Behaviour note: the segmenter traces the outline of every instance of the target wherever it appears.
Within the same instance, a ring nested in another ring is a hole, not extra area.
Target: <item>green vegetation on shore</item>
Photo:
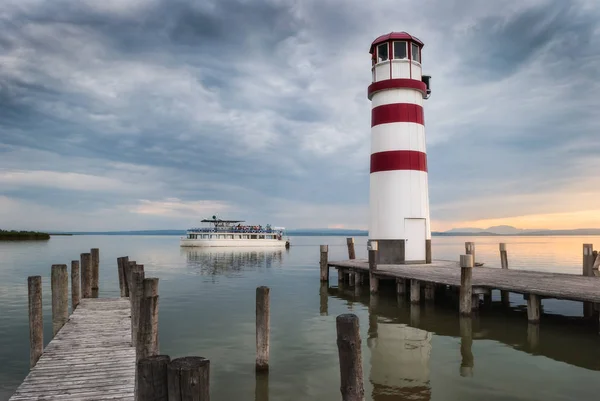
[[[9,231],[0,229],[0,240],[46,240],[50,239],[50,235],[48,233],[29,231],[17,231],[13,230]]]

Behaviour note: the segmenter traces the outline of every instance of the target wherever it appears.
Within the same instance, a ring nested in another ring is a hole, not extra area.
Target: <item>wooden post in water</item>
[[[80,256],[81,263],[80,264],[81,286],[81,297],[85,299],[86,298],[92,298],[92,291],[91,282],[92,278],[91,271],[91,253],[82,253]]]
[[[396,285],[397,295],[402,296],[404,296],[406,289],[405,279],[401,278],[397,278],[396,281]]]
[[[170,357],[166,355],[157,355],[141,359],[137,361],[136,376],[135,401],[157,400],[168,400],[168,386],[167,369],[170,361]]]
[[[91,282],[92,297],[97,298],[99,294],[99,248],[92,248],[90,252],[91,266],[91,273],[92,277]]]
[[[356,258],[355,253],[354,238],[350,237],[348,238],[347,239],[347,243],[349,259],[351,259],[351,260]]]
[[[499,248],[501,263],[501,268],[507,270],[508,270],[508,261],[506,243],[501,243],[499,244]],[[501,301],[503,305],[507,307],[510,306],[509,293],[508,291],[501,290]]]
[[[128,269],[128,256],[123,257],[117,257],[118,273],[120,293],[120,297],[127,297],[128,295],[127,279],[126,272]]]
[[[475,261],[476,263],[475,254],[475,243],[473,242],[465,242],[465,253],[468,255],[472,255],[473,259],[473,267],[475,267]]]
[[[359,327],[359,320],[357,316],[353,314],[342,314],[336,317],[337,340],[340,368],[340,372],[341,384],[340,389],[342,396],[342,401],[363,401],[364,397],[363,376],[361,350],[361,341]]]
[[[472,312],[472,303],[473,299],[472,286],[472,281],[473,255],[468,254],[466,255],[460,255],[461,278],[461,282],[459,300],[459,306],[460,314],[464,316],[470,316]]]
[[[42,297],[42,283],[41,276],[28,276],[28,297],[29,319],[30,347],[30,368],[33,368],[36,364],[43,352],[43,320]]]
[[[80,300],[80,265],[78,260],[72,260],[71,263],[71,299],[72,311],[74,311],[79,304]]]
[[[66,264],[58,264],[56,265],[52,265],[51,270],[51,284],[52,306],[52,316],[53,338],[68,320],[68,273]]]
[[[209,386],[210,380],[210,360],[202,357],[189,356],[172,360],[167,367],[168,395],[168,400],[210,401],[210,396]]]
[[[256,289],[256,348],[257,352],[256,357],[256,363],[255,370],[260,372],[269,370],[270,331],[270,287],[262,286]]]
[[[370,293],[377,293],[379,289],[379,279],[374,275],[377,270],[378,244],[378,241],[370,240],[368,246],[368,257],[369,271]]]
[[[536,294],[532,294],[530,293],[527,300],[527,306],[528,322],[531,324],[538,324],[540,320],[541,306],[541,302],[540,297]]]
[[[412,279],[410,281],[410,302],[413,304],[419,304],[420,302],[420,283],[418,280]]]
[[[136,360],[159,354],[158,337],[158,304],[159,300],[158,293],[158,278],[145,278],[142,283],[143,288],[140,300],[140,307],[136,346]]]
[[[424,297],[426,302],[433,302],[435,299],[435,284],[431,283],[426,283],[425,286],[424,293]]]
[[[328,245],[320,245],[320,278],[322,282],[327,282],[329,281],[329,277],[328,254]]]
[[[583,276],[591,277],[594,276],[593,271],[594,262],[595,262],[593,254],[593,244],[583,244]],[[591,302],[583,302],[583,312],[584,318],[592,318],[594,315],[594,304]]]
[[[473,341],[472,334],[472,318],[467,316],[461,316],[459,319],[459,327],[461,339],[460,352],[461,350],[461,358],[460,375],[464,377],[469,377],[473,376],[474,357],[472,351],[472,345]]]
[[[131,310],[132,346],[137,347],[137,335],[139,326],[140,314],[140,307],[141,299],[143,296],[144,286],[143,284],[145,276],[143,265],[132,266],[131,277],[130,298]]]

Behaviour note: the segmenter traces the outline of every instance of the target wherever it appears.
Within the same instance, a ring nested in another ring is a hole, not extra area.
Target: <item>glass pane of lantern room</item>
[[[412,60],[413,60],[420,63],[420,57],[419,46],[413,43],[411,53],[412,51]]]
[[[394,59],[404,59],[408,58],[407,51],[407,43],[404,41],[398,41],[394,42]]]
[[[389,57],[388,56],[388,44],[386,43],[384,44],[382,44],[377,47],[378,61],[379,62],[387,61]]]

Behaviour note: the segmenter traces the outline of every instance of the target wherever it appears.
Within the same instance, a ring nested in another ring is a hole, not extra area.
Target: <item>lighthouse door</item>
[[[425,262],[426,258],[426,226],[425,219],[415,218],[407,218],[405,221],[405,262]]]

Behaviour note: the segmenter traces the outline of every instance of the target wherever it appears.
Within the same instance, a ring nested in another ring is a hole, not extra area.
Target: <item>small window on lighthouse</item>
[[[387,61],[389,57],[388,56],[388,45],[389,44],[386,43],[382,44],[377,47],[378,61],[379,62]]]
[[[398,41],[394,42],[394,59],[406,59],[408,58],[407,51],[407,42],[403,41]]]
[[[413,43],[412,46],[412,60],[413,60],[420,63],[420,56],[419,47],[418,45]]]

